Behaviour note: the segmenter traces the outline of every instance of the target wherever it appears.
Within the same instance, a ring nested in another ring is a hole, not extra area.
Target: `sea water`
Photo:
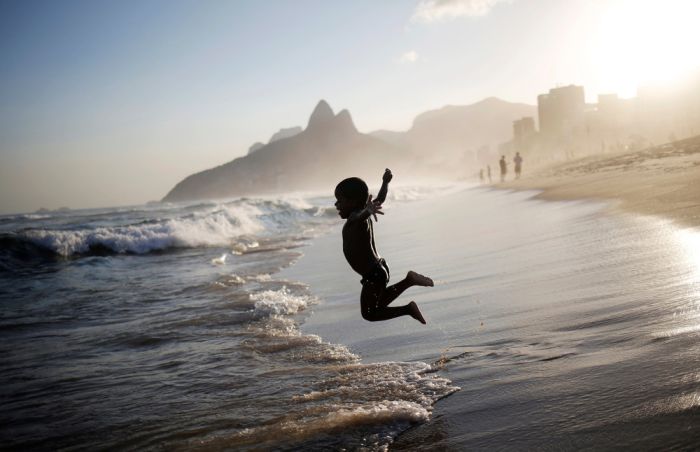
[[[431,417],[401,434],[391,446],[396,450],[551,449],[693,449],[700,443],[700,231],[678,227],[667,220],[611,212],[605,204],[585,201],[547,202],[532,198],[536,194],[478,188],[401,205],[387,205],[386,213],[374,227],[377,245],[391,270],[393,284],[412,269],[435,278],[435,288],[411,288],[393,303],[399,305],[415,299],[429,323],[424,327],[408,317],[380,323],[362,322],[359,313],[359,281],[343,269],[343,264],[324,250],[340,247],[338,232],[319,238],[298,265],[285,270],[291,276],[303,273],[316,294],[326,301],[301,328],[347,346],[366,362],[419,361],[430,363],[461,390],[435,404]]]
[[[373,324],[360,319],[358,279],[341,256],[339,220],[330,197],[307,195],[19,215],[0,217],[0,358],[0,435],[4,447],[23,449],[79,448],[243,450],[280,449],[407,449],[639,447],[645,448],[690,447],[696,443],[700,394],[700,242],[697,232],[658,219],[610,214],[602,204],[583,202],[545,202],[532,199],[533,194],[459,187],[393,189],[375,229],[379,251],[388,260],[394,284],[411,268],[435,278],[435,288],[410,288],[395,304],[416,300],[428,321],[426,327],[407,317]]]
[[[280,278],[279,271],[298,260],[309,240],[325,233],[338,221],[331,197],[247,198],[216,202],[172,204],[0,216],[0,436],[3,448],[30,449],[78,448],[83,449],[277,449],[307,447],[381,447],[413,423],[426,420],[434,402],[456,390],[431,364],[415,361],[367,364],[344,345],[298,330],[312,306],[322,302],[303,279]],[[394,200],[419,198],[421,189],[408,189],[395,193]]]

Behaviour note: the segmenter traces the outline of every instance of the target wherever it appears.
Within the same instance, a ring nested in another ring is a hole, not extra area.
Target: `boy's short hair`
[[[340,195],[351,200],[361,203],[365,203],[367,200],[369,192],[367,184],[361,179],[357,177],[351,177],[343,180],[335,187],[335,195]]]

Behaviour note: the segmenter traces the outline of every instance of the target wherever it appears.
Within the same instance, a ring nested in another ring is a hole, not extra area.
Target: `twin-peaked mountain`
[[[322,100],[317,105],[310,117],[307,127],[298,134],[273,141],[244,156],[223,165],[191,175],[180,182],[167,194],[163,201],[178,201],[294,191],[326,188],[330,194],[341,179],[352,176],[380,178],[385,167],[405,168],[401,150],[396,146],[374,137],[358,132],[348,111],[344,110],[335,115],[328,103]]]
[[[323,189],[331,193],[336,183],[346,177],[360,176],[373,186],[378,183],[384,168],[389,167],[404,181],[411,181],[418,177],[463,177],[476,169],[477,162],[475,158],[478,148],[491,147],[494,157],[497,145],[512,139],[512,121],[536,114],[536,107],[489,98],[475,104],[466,106],[448,106],[419,115],[407,132],[376,131],[368,135],[358,132],[348,111],[343,109],[336,115],[326,101],[321,100],[314,109],[305,129],[296,128],[284,129],[274,135],[267,144],[257,143],[251,147],[248,154],[223,165],[191,175],[179,182],[162,201],[178,201],[232,197],[236,196]]]

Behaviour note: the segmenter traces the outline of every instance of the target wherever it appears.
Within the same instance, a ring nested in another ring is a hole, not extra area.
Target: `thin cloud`
[[[489,13],[492,8],[500,3],[510,2],[512,0],[422,0],[417,6],[411,19],[412,22],[432,23],[441,21],[450,20],[461,17],[470,17],[483,16]]]
[[[415,63],[418,59],[419,57],[417,52],[416,52],[412,50],[403,53],[398,60],[401,63],[408,63],[406,64]]]

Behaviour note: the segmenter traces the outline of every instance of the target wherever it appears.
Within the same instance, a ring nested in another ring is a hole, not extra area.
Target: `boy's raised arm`
[[[377,214],[384,215],[384,214],[381,210],[381,203],[379,203],[375,200],[372,199],[372,195],[369,195],[367,202],[364,208],[353,213],[348,219],[348,222],[363,221],[370,217],[370,216],[374,216],[375,222],[377,219]]]
[[[382,177],[383,182],[378,194],[374,202],[374,203],[379,205],[383,204],[386,198],[388,191],[388,184],[393,179],[393,175],[390,169],[386,168],[384,173]]]

